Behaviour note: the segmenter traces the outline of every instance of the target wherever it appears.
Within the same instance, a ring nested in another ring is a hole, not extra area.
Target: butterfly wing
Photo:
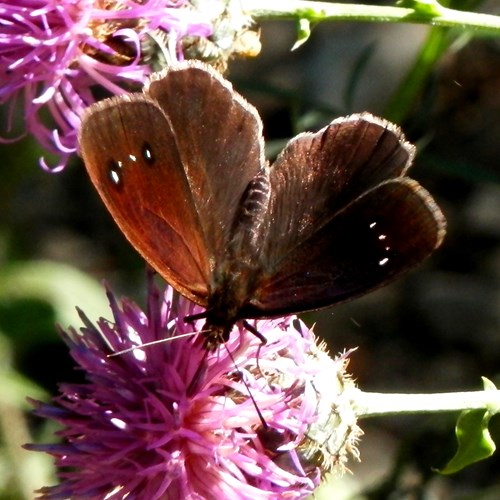
[[[156,270],[183,295],[202,305],[206,305],[210,290],[211,278],[228,242],[232,218],[248,182],[259,170],[263,161],[262,152],[261,123],[255,111],[240,98],[234,98],[229,85],[205,66],[186,63],[153,78],[145,93],[112,98],[92,106],[83,118],[79,139],[81,152],[89,174],[106,206],[129,241]]]
[[[173,134],[162,111],[155,102],[142,95],[134,95],[133,97],[113,98],[93,106],[83,119],[79,141],[81,153],[90,176],[102,199],[123,233],[144,258],[178,290],[197,302],[203,303],[207,293],[207,280],[209,269],[206,247],[200,222],[192,201],[192,194],[186,179]],[[162,131],[151,135],[151,130]]]
[[[228,243],[231,237],[231,229],[239,208],[241,198],[249,183],[265,165],[262,123],[256,110],[232,89],[232,85],[210,67],[195,61],[189,61],[170,69],[164,77],[155,78],[149,85],[147,91],[159,104],[166,114],[171,125],[185,171],[201,226],[214,263],[218,267],[227,256]]]
[[[413,156],[413,147],[407,143],[399,130],[388,122],[363,114],[336,121],[316,134],[304,134],[292,140],[271,168],[272,197],[268,217],[269,236],[261,254],[264,272],[251,300],[241,313],[246,317],[270,316],[321,308],[353,298],[387,283],[425,259],[440,243],[444,234],[444,217],[428,193],[416,182],[404,176]]]

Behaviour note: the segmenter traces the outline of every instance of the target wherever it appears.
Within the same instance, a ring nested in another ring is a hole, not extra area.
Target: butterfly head
[[[209,351],[214,351],[219,345],[228,341],[231,332],[235,324],[238,320],[238,309],[231,307],[229,302],[229,306],[221,305],[223,307],[214,307],[214,305],[208,307],[205,313],[205,318],[206,320],[202,330],[205,336],[204,347]],[[217,293],[212,297],[217,298]]]
[[[218,346],[226,342],[229,338],[230,333],[232,329],[233,325],[222,325],[218,326],[210,324],[207,320],[202,330],[205,332],[204,347],[207,351],[212,352],[216,350]]]

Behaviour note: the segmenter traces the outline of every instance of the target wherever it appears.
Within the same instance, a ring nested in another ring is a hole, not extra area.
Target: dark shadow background
[[[410,140],[419,146],[419,154],[411,174],[433,194],[448,218],[448,235],[442,248],[425,264],[395,284],[346,305],[304,317],[309,324],[316,322],[316,333],[327,340],[332,354],[358,345],[349,367],[362,390],[385,392],[428,392],[480,390],[482,375],[499,384],[500,346],[500,44],[498,40],[479,40],[449,50],[432,75],[408,119],[402,125]],[[281,142],[298,132],[304,122],[314,131],[338,115],[367,110],[379,115],[413,59],[426,31],[426,27],[338,24],[318,26],[309,42],[295,52],[288,51],[294,41],[294,25],[267,23],[262,30],[263,53],[259,58],[231,63],[228,78],[262,112],[269,149],[279,150]],[[0,149],[2,180],[0,184],[0,266],[41,259],[69,264],[98,280],[106,279],[119,294],[131,295],[141,302],[145,286],[144,265],[112,222],[90,184],[81,162],[76,157],[62,174],[50,175],[36,167],[40,152],[30,139]],[[431,469],[442,467],[455,451],[453,414],[412,417],[382,418],[360,422],[365,434],[360,446],[362,463],[351,467],[355,475],[348,481],[361,483],[369,499],[468,498],[500,498],[500,462],[498,455],[450,477],[440,477]],[[0,299],[0,329],[13,345],[12,366],[55,395],[57,382],[77,379],[65,347],[55,334],[52,306],[42,299]],[[494,437],[500,443],[500,423],[497,417],[490,426]],[[352,74],[363,56],[367,60],[357,78]]]

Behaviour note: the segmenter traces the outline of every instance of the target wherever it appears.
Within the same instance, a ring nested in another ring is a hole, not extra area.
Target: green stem
[[[341,21],[400,23],[404,22],[444,27],[452,27],[464,30],[474,30],[476,34],[491,35],[500,35],[500,16],[476,13],[451,9],[432,3],[431,7],[425,9],[425,2],[414,2],[416,6],[412,8],[379,6],[352,4],[341,4],[311,1],[293,0],[242,0],[243,9],[257,20],[306,20],[310,22]]]
[[[358,389],[352,389],[352,399],[356,414],[360,418],[389,415],[443,412],[456,412],[466,410],[500,408],[500,390],[493,390],[466,392],[423,394],[393,394],[364,392]]]

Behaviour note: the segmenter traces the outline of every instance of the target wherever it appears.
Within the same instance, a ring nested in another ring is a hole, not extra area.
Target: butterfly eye
[[[148,165],[153,165],[155,162],[155,158],[152,151],[152,148],[148,142],[145,142],[142,147],[141,153],[144,160]]]
[[[111,182],[115,187],[120,188],[123,184],[123,164],[121,161],[111,160],[108,163],[108,176]]]

